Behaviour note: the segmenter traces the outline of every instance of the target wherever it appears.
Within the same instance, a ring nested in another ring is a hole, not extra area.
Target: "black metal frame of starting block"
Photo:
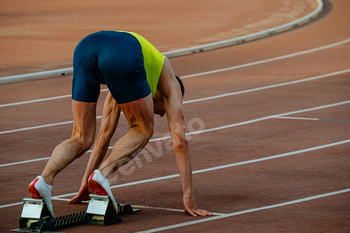
[[[139,209],[133,209],[130,204],[117,206],[118,210],[118,215],[115,209],[112,202],[108,196],[95,195],[91,194],[89,204],[86,212],[84,211],[54,218],[52,217],[43,200],[39,199],[24,198],[24,204],[20,220],[20,228],[12,230],[14,232],[50,232],[61,229],[83,224],[102,225],[106,226],[109,225],[122,222],[122,219],[118,216],[129,214],[140,211]]]

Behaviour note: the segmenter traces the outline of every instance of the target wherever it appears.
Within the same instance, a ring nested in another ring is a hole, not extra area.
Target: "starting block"
[[[19,222],[20,220],[20,228],[29,228],[30,224],[34,222],[36,222],[43,218],[50,219],[54,218],[53,217],[47,207],[43,199],[24,198],[23,201],[24,201],[21,216]]]
[[[90,194],[90,199],[88,207],[86,212],[87,214],[87,224],[100,225],[106,225],[104,226],[110,225],[116,223],[120,223],[122,220],[118,215],[111,200],[110,200],[109,196],[105,196],[97,195]],[[118,205],[118,210],[119,208],[119,203]]]
[[[112,202],[108,196],[105,196],[90,194],[90,199],[87,211],[80,212],[58,217],[54,218],[51,215],[44,201],[41,199],[24,198],[24,204],[20,220],[20,228],[18,229],[10,230],[13,232],[50,232],[64,228],[85,224],[98,225],[103,225],[105,226],[122,222],[122,219],[118,216],[129,214],[140,211],[139,209],[133,209],[130,204],[124,205],[118,204],[117,208],[118,210],[118,215],[115,209]]]

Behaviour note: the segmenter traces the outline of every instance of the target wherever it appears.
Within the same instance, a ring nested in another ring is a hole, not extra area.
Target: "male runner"
[[[183,200],[185,211],[194,216],[200,216],[213,215],[208,211],[198,208],[195,202],[192,181],[192,165],[191,156],[183,127],[184,119],[182,104],[182,92],[180,80],[175,77],[170,62],[145,39],[136,33],[116,31],[100,31],[85,37],[77,46],[74,52],[73,67],[74,71],[72,93],[73,117],[74,121],[72,137],[59,144],[54,150],[42,174],[31,182],[28,189],[33,198],[43,198],[53,216],[51,197],[52,187],[55,176],[64,168],[87,151],[93,145],[96,127],[96,105],[100,91],[100,84],[106,84],[110,92],[107,97],[104,105],[100,131],[98,136],[85,173],[85,180],[79,193],[86,193],[86,179],[88,185],[97,195],[109,195],[117,211],[117,204],[111,191],[108,179],[122,162],[137,155],[146,145],[153,134],[154,118],[154,113],[163,116],[166,112],[169,130],[172,138],[174,152],[183,188]],[[120,111],[124,113],[129,125],[129,131],[115,143],[113,149],[104,162],[99,166],[108,148],[109,141],[115,130],[119,119]]]

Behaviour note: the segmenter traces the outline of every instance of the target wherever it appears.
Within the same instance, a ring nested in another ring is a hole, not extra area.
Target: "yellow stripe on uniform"
[[[127,32],[133,35],[139,42],[141,44],[143,56],[144,58],[144,65],[146,72],[147,76],[147,80],[151,89],[152,95],[154,98],[158,83],[158,82],[162,69],[164,62],[165,56],[158,51],[154,46],[143,37],[137,34],[132,32]]]

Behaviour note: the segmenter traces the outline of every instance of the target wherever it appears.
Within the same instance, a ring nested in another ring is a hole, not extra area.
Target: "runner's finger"
[[[184,211],[189,213],[190,214],[195,217],[198,216],[191,210],[193,209],[188,208],[187,210],[187,207]]]

